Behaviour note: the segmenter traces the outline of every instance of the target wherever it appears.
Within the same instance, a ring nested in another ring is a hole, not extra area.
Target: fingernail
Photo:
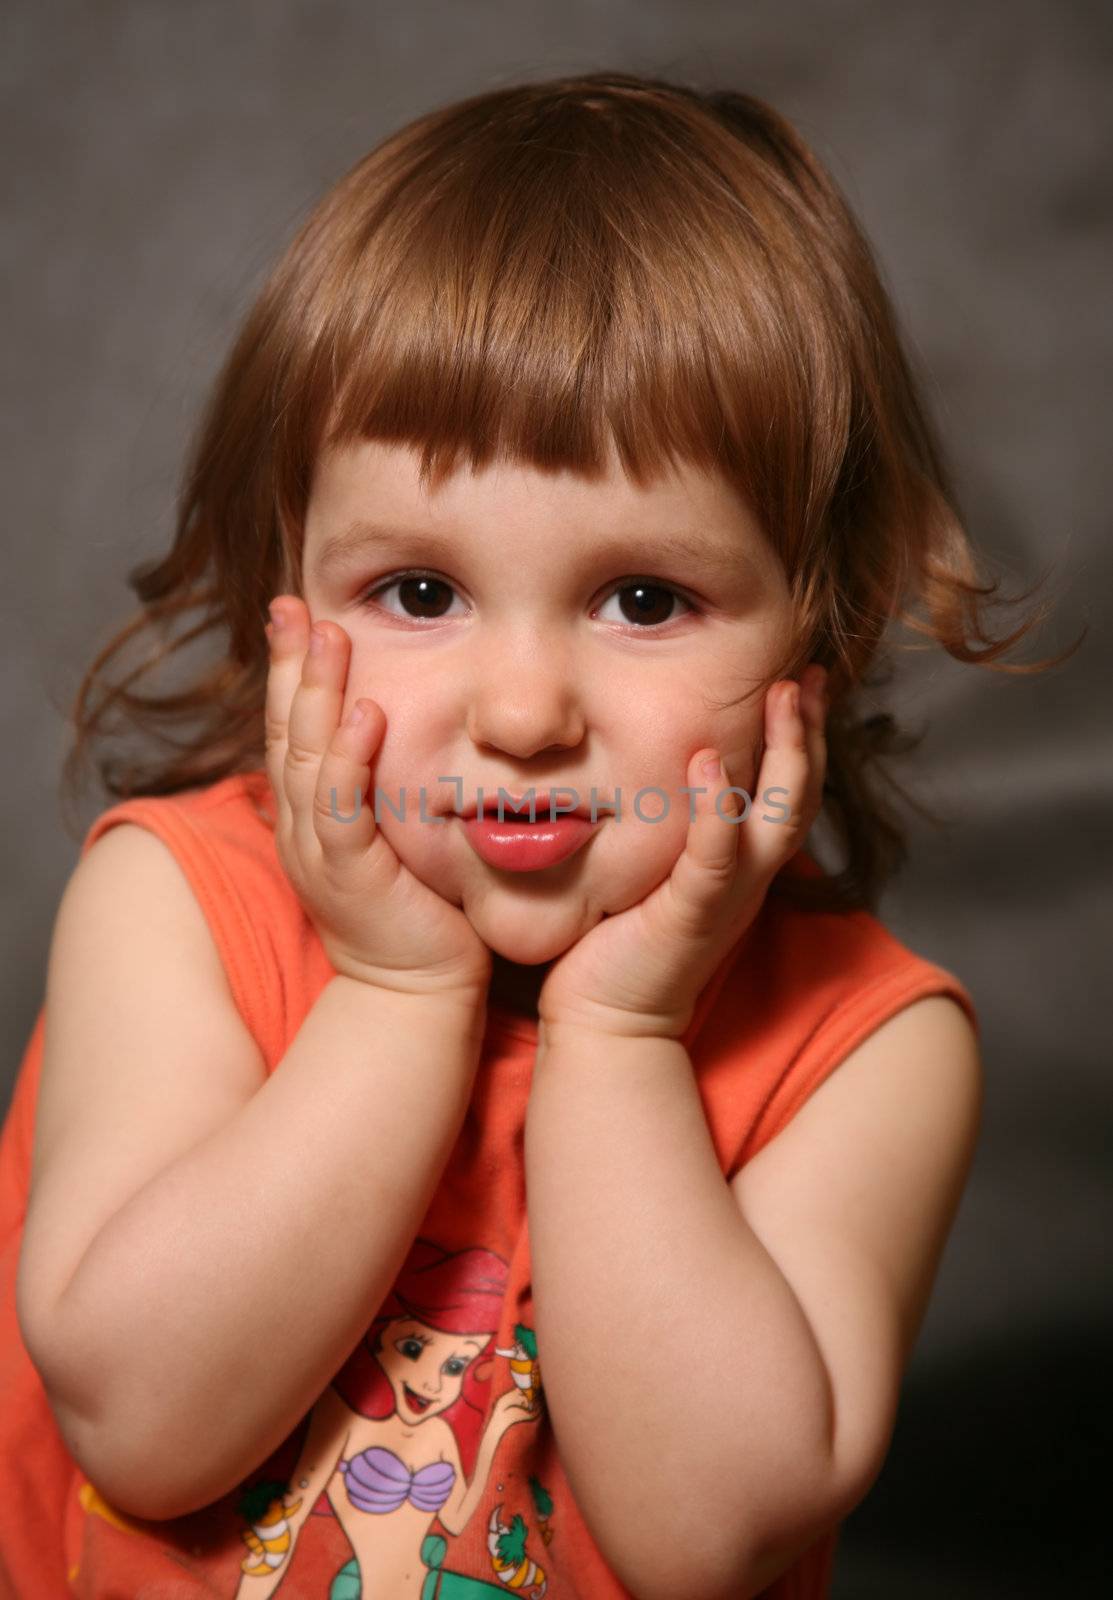
[[[275,630],[280,630],[284,628],[286,624],[285,612],[281,609],[276,609],[273,602],[268,605],[268,610]]]
[[[365,702],[356,701],[350,709],[344,720],[344,726],[353,727],[361,723],[367,714],[368,708]]]
[[[701,765],[701,769],[702,775],[710,779],[724,776],[720,758],[716,756],[704,761]]]
[[[325,650],[326,638],[324,633],[315,624],[310,631],[309,644],[309,652],[313,655],[320,655]]]

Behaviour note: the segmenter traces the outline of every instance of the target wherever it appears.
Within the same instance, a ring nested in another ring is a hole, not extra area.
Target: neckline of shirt
[[[539,1028],[538,1023],[523,1014],[515,1013],[488,1001],[487,1010],[487,1030],[499,1032],[534,1045],[538,1042]]]

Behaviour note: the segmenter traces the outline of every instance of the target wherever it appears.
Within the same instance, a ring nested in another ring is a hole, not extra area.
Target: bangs
[[[421,481],[436,487],[465,459],[477,471],[493,460],[601,476],[614,452],[630,479],[643,486],[680,461],[723,474],[748,499],[777,548],[787,556],[829,507],[852,423],[851,371],[842,333],[849,320],[846,297],[817,244],[814,219],[782,172],[693,98],[553,91],[551,85],[485,95],[422,118],[375,150],[343,179],[307,226],[290,266],[301,278],[296,319],[289,324],[280,428],[291,453],[312,441],[298,472],[301,505],[317,450],[365,438],[410,445],[421,452]]]

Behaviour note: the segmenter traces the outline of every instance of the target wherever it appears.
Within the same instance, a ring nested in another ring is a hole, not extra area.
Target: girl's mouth
[[[407,1384],[403,1383],[403,1388],[408,1402],[415,1411],[422,1412],[432,1403],[431,1400],[420,1398]]]
[[[501,822],[491,818],[472,817],[461,819],[469,844],[488,865],[512,872],[536,871],[561,863],[580,849],[600,826],[603,819],[593,822],[584,817],[570,815],[533,822],[507,819]]]

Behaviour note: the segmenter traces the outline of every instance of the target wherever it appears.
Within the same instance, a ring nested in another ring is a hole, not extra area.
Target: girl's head
[[[405,445],[363,441],[322,452],[315,474],[302,553],[302,590],[312,617],[337,621],[352,640],[345,708],[365,694],[383,706],[388,726],[375,763],[382,831],[406,867],[463,911],[493,952],[526,965],[554,959],[600,920],[641,900],[666,876],[683,847],[688,826],[687,765],[706,744],[722,749],[732,781],[752,792],[762,743],[762,703],[751,694],[792,633],[792,600],[781,564],[754,517],[723,477],[685,465],[645,487],[632,483],[614,458],[601,474],[500,463],[459,470],[434,493],[421,486],[419,452]],[[579,854],[540,873],[512,874],[481,861],[454,812],[470,798],[494,815],[499,786],[512,795],[561,789],[563,802],[597,803],[603,822]]]
[[[903,853],[903,836],[869,769],[894,743],[890,718],[860,718],[856,696],[879,670],[885,626],[900,619],[960,660],[1020,672],[996,661],[1032,624],[989,642],[979,607],[998,585],[982,583],[870,249],[836,186],[788,123],[757,99],[620,73],[602,72],[499,89],[428,113],[382,142],[325,195],[279,262],[223,367],[188,460],[174,549],[130,578],[144,611],[96,660],[78,695],[68,778],[111,704],[147,725],[201,718],[172,760],[99,767],[110,794],[165,793],[263,766],[266,602],[278,592],[302,593],[314,617],[334,617],[353,638],[348,700],[366,693],[389,718],[375,779],[386,795],[429,793],[428,815],[452,809],[455,774],[466,788],[577,786],[583,799],[656,785],[677,795],[688,757],[703,743],[722,746],[734,784],[754,788],[765,689],[816,659],[830,670],[826,815],[845,862],[828,880],[777,880],[801,904],[870,905]],[[384,831],[411,867],[465,906],[484,936],[509,912],[519,919],[504,935],[528,961],[529,901],[546,900],[576,935],[589,917],[630,904],[664,876],[683,843],[686,802],[661,823],[604,826],[577,863],[496,885],[451,824],[405,827],[383,812]],[[202,607],[200,623],[152,653],[151,666],[210,628],[226,631],[223,658],[176,696],[139,697],[124,684],[86,708],[107,659],[133,635]],[[393,543],[347,543],[344,560],[323,553],[358,524],[396,530]],[[438,577],[430,588],[384,581],[416,567]]]

